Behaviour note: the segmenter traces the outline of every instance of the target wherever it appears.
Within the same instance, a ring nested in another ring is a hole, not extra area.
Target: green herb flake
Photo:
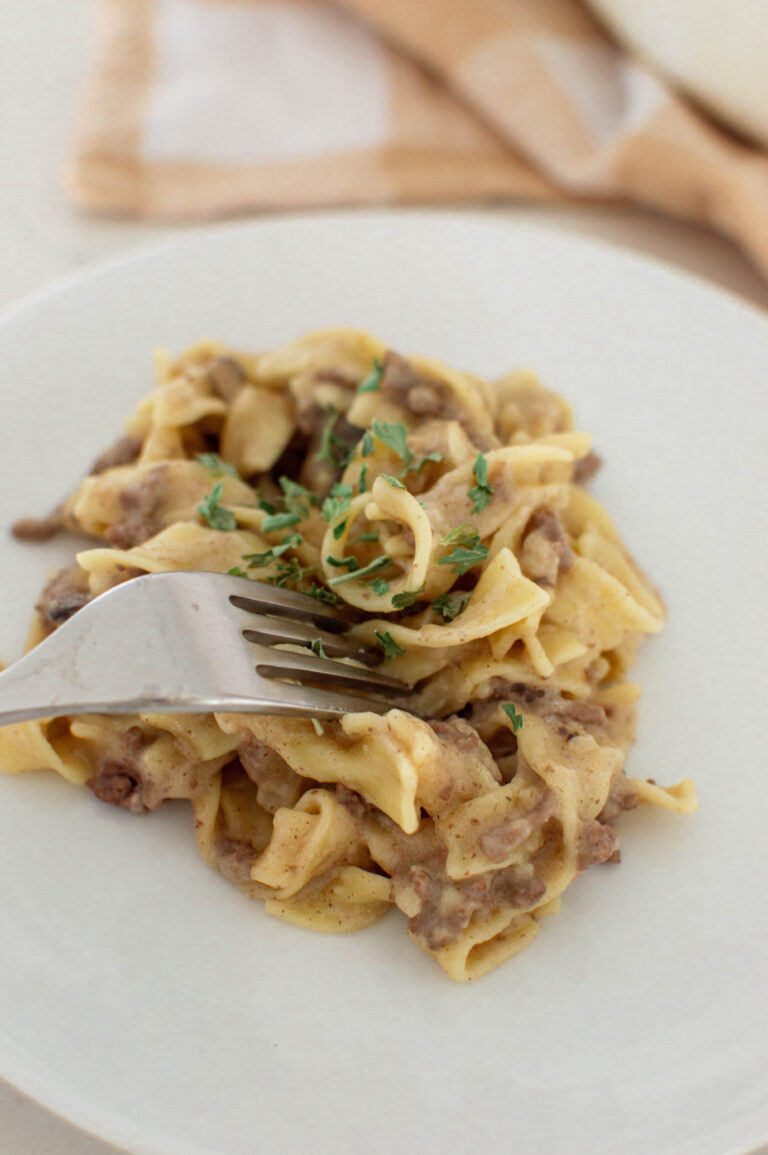
[[[277,507],[272,503],[265,499],[260,499],[258,503],[257,508],[265,512],[271,516],[277,514]]]
[[[316,584],[313,582],[309,591],[307,591],[307,595],[314,598],[322,603],[330,605],[336,605],[341,599],[332,591]]]
[[[417,601],[425,588],[424,583],[418,590],[412,591],[407,591],[394,595],[391,602],[393,608],[399,610],[409,608]]]
[[[441,544],[448,545],[458,545],[470,549],[475,548],[479,542],[479,534],[477,530],[466,523],[449,532],[441,541]]]
[[[379,531],[371,531],[360,535],[348,543],[351,546],[366,543],[377,543],[380,539],[380,535]]]
[[[375,451],[375,447],[373,435],[369,429],[363,435],[361,446],[361,457],[367,457],[373,455]]]
[[[263,552],[246,555],[242,558],[249,568],[259,569],[264,568],[272,563],[289,549],[301,543],[303,537],[299,534],[285,535],[281,544],[274,546]]]
[[[347,521],[346,519],[337,525],[333,528],[332,535],[334,540],[338,540],[342,536],[346,529],[347,525]]]
[[[487,475],[487,462],[483,454],[479,453],[473,468],[474,475],[477,485],[468,491],[468,496],[472,504],[472,512],[476,514],[482,512],[489,503],[495,489],[488,484]]]
[[[219,454],[215,453],[202,453],[197,455],[196,459],[203,467],[207,469],[212,476],[218,478],[227,475],[237,478],[239,477],[237,470],[230,464],[223,461]]]
[[[361,493],[366,492],[366,480],[367,476],[368,468],[367,464],[364,464],[361,469],[359,480],[359,492]]]
[[[316,637],[311,644],[311,649],[313,653],[322,658],[328,658],[323,645],[322,639]]]
[[[275,563],[276,575],[267,579],[269,583],[277,587],[298,586],[305,575],[312,572],[312,567],[302,567],[297,558],[293,557],[289,559],[277,559]]]
[[[328,585],[335,586],[352,579],[357,580],[370,576],[388,567],[392,564],[391,559],[387,557],[379,557],[366,566],[360,568],[354,559],[334,559],[329,558],[325,559],[331,564],[345,564],[350,560],[355,563],[355,569],[351,569],[345,574],[339,575],[330,579]]]
[[[385,662],[405,654],[406,651],[393,639],[389,631],[382,632],[378,630],[374,633],[384,650],[385,656]]]
[[[220,504],[223,484],[220,480],[214,487],[211,493],[204,498],[202,502],[197,508],[198,512],[211,528],[223,531],[233,531],[236,527],[236,520],[233,512]]]
[[[241,567],[236,566],[231,568],[227,571],[229,575],[236,576],[244,578],[248,576],[245,572]]]
[[[335,406],[330,405],[326,407],[327,420],[322,432],[320,448],[314,457],[314,461],[327,463],[335,468],[337,464],[335,451],[338,447],[339,441],[334,432],[338,414]]]
[[[386,481],[394,487],[400,489],[405,490],[406,486],[397,478],[391,475],[382,474],[378,475]]]
[[[352,556],[348,556],[340,558],[330,555],[326,559],[328,564],[336,568],[347,568],[350,572],[354,572],[360,568],[357,559]]]
[[[484,561],[488,555],[488,548],[481,545],[471,548],[456,547],[451,553],[441,558],[438,564],[443,565],[451,565],[453,572],[459,575],[463,575],[476,565]]]
[[[375,392],[380,390],[383,371],[383,361],[375,356],[373,359],[373,367],[370,373],[358,387],[357,392],[360,394]]]
[[[331,524],[349,509],[351,501],[352,487],[348,485],[337,485],[332,488],[332,495],[325,499],[322,506],[322,515],[327,523]]]
[[[450,593],[443,593],[433,600],[432,604],[432,608],[442,616],[445,621],[452,621],[463,612],[471,597],[471,591],[466,592]]]
[[[522,713],[518,712],[514,704],[506,703],[502,705],[503,712],[510,718],[512,725],[513,733],[517,734],[524,724],[524,719]]]
[[[389,582],[381,578],[377,578],[372,583],[373,592],[378,596],[385,596],[389,591]]]
[[[373,421],[371,427],[373,434],[389,448],[409,466],[413,460],[413,456],[407,444],[407,429],[403,423],[394,423]]]
[[[284,475],[279,478],[279,484],[286,498],[300,498],[306,500],[309,504],[314,506],[318,504],[318,498],[308,489]]]
[[[296,524],[302,520],[300,514],[293,512],[287,512],[268,516],[261,523],[261,531],[267,533],[284,529]]]
[[[424,465],[430,462],[441,462],[444,458],[444,454],[439,451],[435,451],[426,455],[418,462],[409,466],[406,472],[418,472],[422,469]]]

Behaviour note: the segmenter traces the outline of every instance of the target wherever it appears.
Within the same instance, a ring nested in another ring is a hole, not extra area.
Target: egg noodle
[[[513,372],[492,384],[423,356],[401,357],[365,331],[317,331],[274,351],[249,355],[206,340],[175,359],[163,351],[156,356],[157,386],[127,422],[127,431],[50,520],[17,524],[17,537],[43,537],[62,527],[101,540],[48,582],[38,604],[30,642],[36,644],[93,597],[139,574],[178,570],[234,572],[362,610],[352,633],[382,650],[386,671],[414,688],[417,712],[354,713],[332,722],[251,714],[105,716],[81,715],[0,728],[0,765],[11,772],[47,768],[136,813],[154,810],[169,798],[190,800],[201,856],[275,916],[313,931],[346,932],[364,928],[396,906],[407,916],[409,935],[457,981],[485,974],[530,943],[571,882],[589,865],[619,859],[614,819],[641,801],[686,814],[697,808],[691,780],[667,788],[624,774],[624,761],[633,739],[638,685],[624,679],[643,635],[659,633],[665,617],[660,597],[626,551],[608,514],[582,487],[597,464],[587,433],[573,431],[570,407],[528,372]]]

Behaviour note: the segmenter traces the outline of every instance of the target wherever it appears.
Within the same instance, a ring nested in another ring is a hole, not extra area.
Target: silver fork
[[[344,635],[354,622],[349,613],[310,597],[247,578],[199,572],[172,572],[136,577],[98,596],[62,625],[53,634],[0,675],[0,725],[31,719],[86,712],[112,714],[236,711],[328,718],[365,709],[381,713],[395,705],[407,709],[410,691],[399,682],[370,668],[382,660],[382,652]],[[332,659],[354,658],[369,668],[362,669]],[[309,648],[302,652],[274,648],[285,643]],[[312,641],[321,641],[325,658],[311,652]]]

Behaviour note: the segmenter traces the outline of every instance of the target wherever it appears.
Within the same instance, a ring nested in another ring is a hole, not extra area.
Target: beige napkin
[[[492,197],[539,199],[563,197],[628,199],[683,218],[712,225],[736,240],[768,274],[768,157],[717,127],[611,39],[575,0],[220,0],[100,0],[100,57],[88,91],[73,169],[76,201],[87,208],[169,219],[207,217],[244,211],[355,204],[473,200]]]

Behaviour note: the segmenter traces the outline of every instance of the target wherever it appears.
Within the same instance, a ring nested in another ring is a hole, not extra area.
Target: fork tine
[[[232,605],[255,614],[263,614],[310,622],[318,627],[334,633],[343,633],[358,619],[354,612],[325,604],[312,597],[259,581],[231,576],[229,580],[232,584],[229,600]]]
[[[243,636],[250,642],[263,645],[291,644],[308,646],[315,641],[320,641],[326,656],[330,658],[347,657],[356,659],[370,666],[379,665],[383,657],[381,649],[368,646],[358,640],[342,635],[330,633],[309,624],[296,622],[289,619],[277,619],[265,617],[253,618],[253,622],[242,629]]]
[[[410,694],[410,689],[394,679],[367,669],[362,669],[308,654],[274,649],[257,645],[254,650],[257,659],[256,672],[263,677],[313,683],[318,686],[349,688],[367,692],[382,693],[388,696]]]

